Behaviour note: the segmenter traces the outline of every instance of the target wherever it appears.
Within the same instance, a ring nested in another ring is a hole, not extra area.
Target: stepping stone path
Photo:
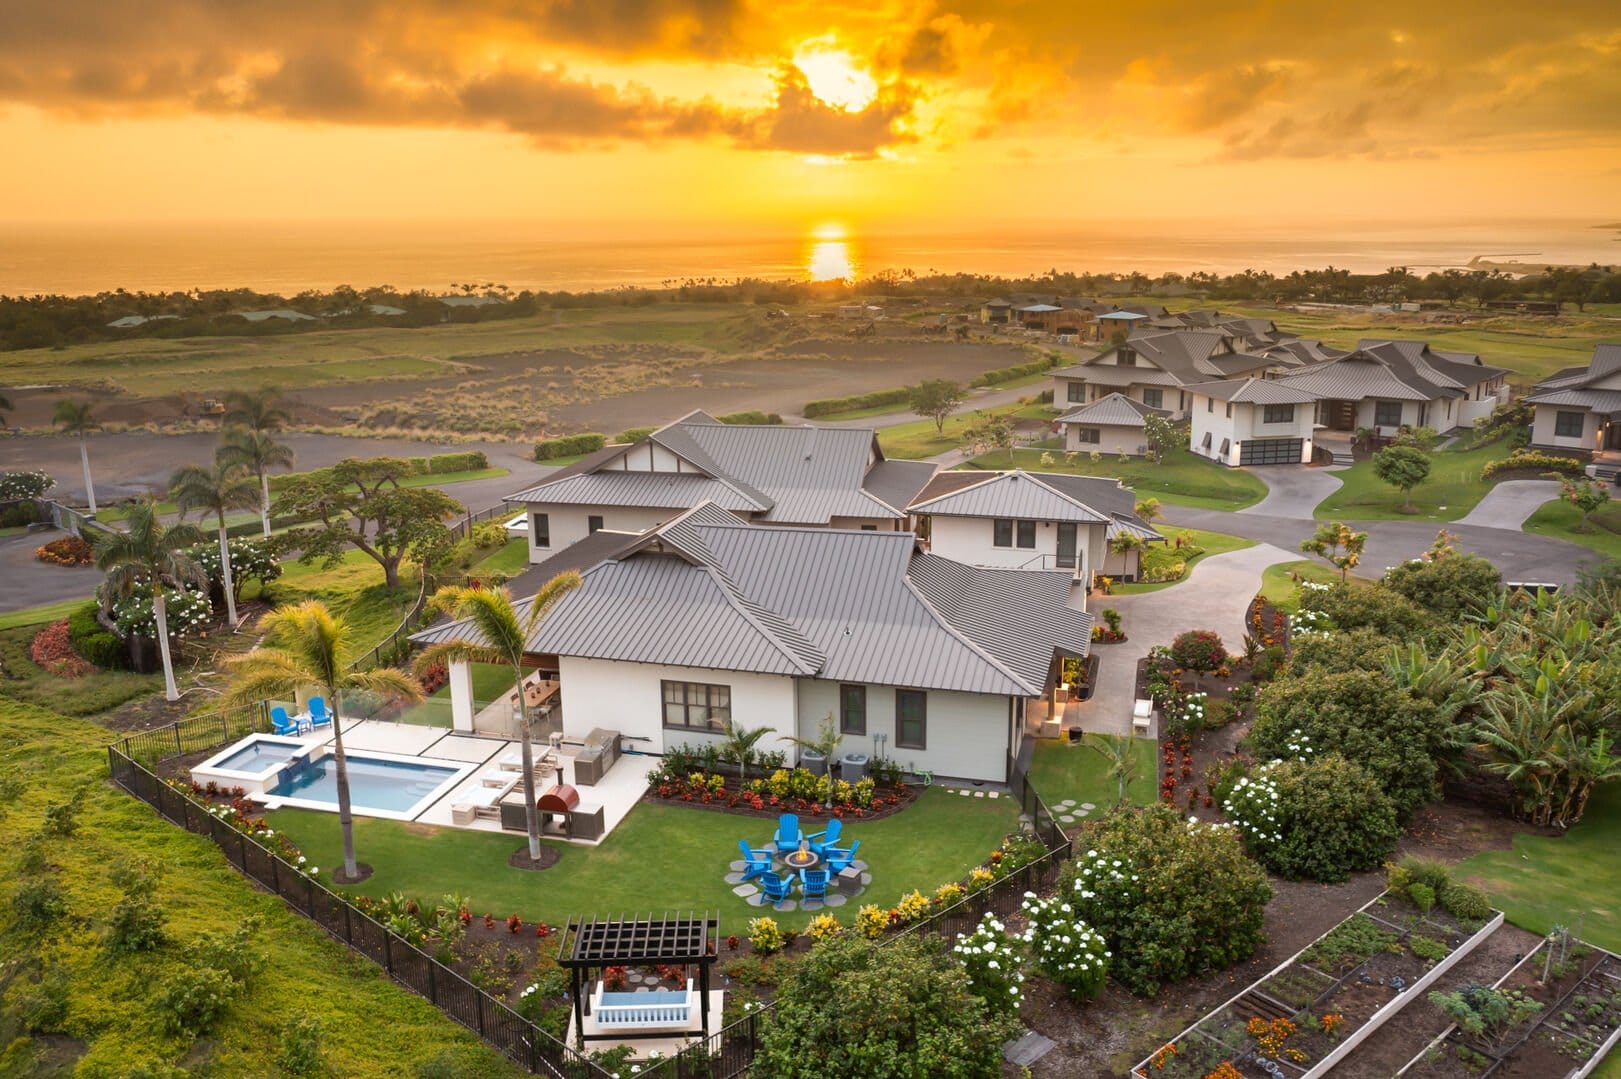
[[[733,894],[743,898],[747,898],[754,895],[760,891],[754,884],[740,884],[732,889]]]
[[[1023,1036],[1004,1045],[1003,1055],[1005,1060],[1017,1066],[1029,1067],[1044,1056],[1055,1047],[1055,1042],[1034,1031],[1027,1031]]]
[[[841,894],[829,893],[825,900],[826,906],[835,908],[844,906],[848,900],[848,896]]]
[[[742,871],[734,871],[727,873],[724,879],[727,884],[735,885],[743,882],[744,876]]]

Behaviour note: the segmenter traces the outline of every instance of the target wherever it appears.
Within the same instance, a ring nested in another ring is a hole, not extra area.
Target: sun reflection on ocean
[[[815,238],[807,249],[805,269],[811,281],[854,280],[860,268],[849,240],[841,238]]]

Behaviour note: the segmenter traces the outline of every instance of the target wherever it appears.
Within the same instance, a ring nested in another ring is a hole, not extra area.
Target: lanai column
[[[448,677],[451,694],[453,728],[458,731],[472,732],[475,707],[473,690],[471,665],[468,661],[457,660],[448,663]]]

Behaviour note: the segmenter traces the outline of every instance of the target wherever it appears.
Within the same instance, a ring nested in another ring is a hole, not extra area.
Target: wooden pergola
[[[639,1036],[631,1033],[585,1035],[583,997],[591,982],[591,972],[614,966],[635,966],[665,964],[697,965],[699,974],[699,996],[703,1037],[709,1036],[710,967],[718,960],[710,941],[718,940],[719,918],[708,912],[698,914],[619,917],[610,919],[571,916],[562,932],[558,952],[559,964],[569,970],[576,1031],[578,1040],[632,1040]]]

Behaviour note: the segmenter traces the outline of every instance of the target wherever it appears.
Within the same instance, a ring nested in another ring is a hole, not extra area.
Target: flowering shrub
[[[429,665],[421,671],[416,676],[423,693],[427,695],[431,695],[444,687],[448,682],[448,667],[442,660]]]
[[[94,554],[90,544],[77,536],[68,536],[50,542],[36,549],[35,553],[37,560],[50,564],[65,566],[81,566],[93,564]]]
[[[904,896],[890,912],[890,921],[895,924],[904,924],[918,919],[928,914],[931,902],[920,891],[914,890]]]
[[[55,485],[54,479],[43,471],[16,471],[0,473],[0,501],[6,501],[38,498]]]
[[[1400,833],[1393,803],[1366,769],[1335,754],[1313,760],[1271,761],[1238,781],[1222,806],[1252,852],[1262,863],[1284,878],[1339,882],[1354,872],[1377,868],[1394,848]],[[1295,746],[1305,745],[1303,734]]]
[[[1171,658],[1179,666],[1187,669],[1204,672],[1212,671],[1226,662],[1229,656],[1218,634],[1208,630],[1189,630],[1180,634],[1174,639],[1170,649]]]
[[[206,624],[212,613],[212,606],[205,592],[187,589],[173,589],[165,586],[166,619],[171,640],[186,636]],[[155,640],[156,632],[150,584],[141,584],[128,596],[115,602],[112,611],[118,631],[125,639],[134,634]]]
[[[857,914],[856,928],[861,935],[868,939],[876,939],[881,936],[890,923],[889,912],[873,904],[861,906]]]
[[[34,637],[29,648],[29,655],[33,662],[50,673],[59,677],[76,678],[91,672],[95,667],[77,654],[72,645],[68,619],[63,619],[48,626]]]
[[[603,969],[602,980],[604,989],[611,992],[623,990],[627,983],[627,972],[624,966],[609,966]]]
[[[748,937],[756,952],[763,954],[771,954],[781,949],[784,945],[783,934],[774,919],[769,917],[759,917],[750,920],[748,924]]]
[[[1087,999],[1096,995],[1103,987],[1112,954],[1103,938],[1078,917],[1072,905],[1060,896],[1044,899],[1027,891],[1021,909],[1030,921],[1023,937],[1039,969],[1079,998]]]
[[[843,931],[843,927],[834,915],[827,913],[817,915],[810,920],[805,931],[815,944],[839,936]]]
[[[978,892],[989,886],[997,879],[995,872],[982,866],[970,870],[967,887],[970,892]]]
[[[972,933],[959,934],[951,953],[966,971],[971,992],[985,1002],[994,1011],[1012,1015],[1017,1014],[1023,999],[1023,938],[1009,933],[993,913],[986,913]]]
[[[967,889],[956,883],[949,883],[937,889],[934,896],[934,904],[941,906],[950,906],[960,901],[967,893]]]
[[[1331,590],[1329,585],[1312,582],[1303,582],[1298,586],[1301,594],[1299,611],[1290,618],[1289,628],[1292,636],[1297,637],[1333,633],[1334,627],[1330,613],[1316,604]]]
[[[230,555],[234,592],[239,598],[243,584],[252,577],[267,585],[281,577],[282,569],[275,552],[275,540],[237,538],[226,541]],[[186,552],[206,573],[213,588],[223,588],[223,578],[218,541],[211,541],[191,547]]]

